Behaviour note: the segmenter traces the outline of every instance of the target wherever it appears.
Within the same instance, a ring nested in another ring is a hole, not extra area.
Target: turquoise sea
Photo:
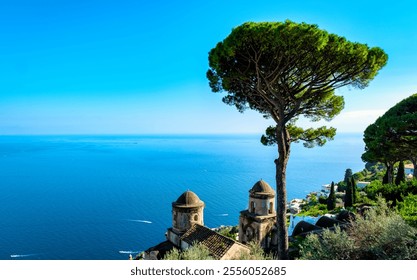
[[[275,171],[274,160],[277,154],[276,147],[265,147],[259,143],[260,135],[225,135],[171,136],[0,136],[0,259],[98,259],[127,259],[129,254],[133,255],[164,240],[164,234],[171,222],[171,203],[186,190],[193,190],[205,203],[205,224],[209,227],[238,224],[239,211],[247,209],[248,191],[258,180],[263,179],[275,188],[274,175]],[[361,134],[338,134],[334,140],[322,147],[307,149],[300,144],[293,144],[287,175],[288,199],[305,197],[308,192],[321,189],[321,185],[342,179],[346,168],[356,171],[363,169],[364,165],[360,158],[364,148]]]

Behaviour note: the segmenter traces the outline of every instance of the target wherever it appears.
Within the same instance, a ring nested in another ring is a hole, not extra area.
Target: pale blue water
[[[0,259],[127,259],[129,252],[135,253],[163,241],[165,232],[171,222],[171,203],[186,190],[192,190],[206,203],[205,214],[205,224],[210,227],[238,224],[239,211],[247,208],[248,191],[259,178],[267,181],[275,188],[274,176],[275,170],[273,161],[276,156],[276,147],[266,147],[260,144],[258,135],[247,135],[221,136],[0,136]],[[359,158],[363,151],[362,135],[358,134],[341,134],[333,141],[320,148],[307,149],[298,144],[293,146],[287,174],[288,199],[305,197],[308,192],[320,189],[321,185],[342,179],[346,168],[351,168],[355,171],[362,169],[364,165]]]

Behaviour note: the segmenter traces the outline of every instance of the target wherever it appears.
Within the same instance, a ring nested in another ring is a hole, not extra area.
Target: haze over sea
[[[207,227],[238,224],[239,211],[247,209],[248,191],[257,180],[264,179],[275,189],[275,167],[273,162],[277,155],[276,147],[265,147],[259,143],[260,135],[224,135],[172,136],[0,136],[0,259],[127,259],[129,252],[133,255],[165,240],[164,233],[171,224],[171,204],[186,190],[193,190],[206,204],[204,217]],[[346,167],[358,172],[364,165],[360,158],[364,148],[361,134],[338,134],[334,140],[321,147],[306,149],[300,144],[293,144],[287,174],[288,199],[305,197],[307,193],[320,189],[322,184],[342,180]]]

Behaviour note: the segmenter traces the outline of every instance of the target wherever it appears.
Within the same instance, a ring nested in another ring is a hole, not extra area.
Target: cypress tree
[[[401,182],[404,182],[405,180],[405,171],[404,162],[402,161],[400,161],[398,170],[397,175],[395,181],[395,183],[397,186],[401,184]]]
[[[349,184],[347,183],[351,180],[350,179],[353,175],[352,169],[348,168],[347,170],[346,168],[345,174],[344,181],[346,184],[347,185]]]
[[[335,209],[336,205],[336,199],[334,187],[334,182],[332,182],[331,185],[330,192],[329,196],[327,200],[327,208],[328,210],[332,210]]]
[[[388,168],[385,173],[383,178],[382,183],[384,185],[389,183],[388,180],[388,175],[389,173]]]
[[[352,176],[351,180],[352,192],[352,201],[354,205],[357,201],[358,195],[357,190],[357,186],[353,176]]]
[[[347,187],[345,195],[345,207],[352,207],[353,199],[352,185],[351,180],[348,180],[347,185]]]

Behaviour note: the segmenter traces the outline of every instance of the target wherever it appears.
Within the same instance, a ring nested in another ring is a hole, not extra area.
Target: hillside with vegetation
[[[301,211],[298,215],[316,216],[321,215],[334,215],[346,210],[354,214],[354,218],[347,227],[343,228],[336,227],[331,230],[325,229],[319,234],[311,234],[304,238],[295,238],[292,243],[293,257],[303,259],[417,259],[417,182],[416,175],[417,139],[417,94],[414,94],[391,108],[366,129],[364,133],[365,151],[361,158],[366,162],[365,169],[353,174],[351,169],[347,169],[343,180],[336,184],[332,183],[330,194],[312,195],[302,206]],[[404,163],[412,164],[414,168],[413,172],[405,175]],[[365,181],[365,187],[359,189],[356,183]]]

